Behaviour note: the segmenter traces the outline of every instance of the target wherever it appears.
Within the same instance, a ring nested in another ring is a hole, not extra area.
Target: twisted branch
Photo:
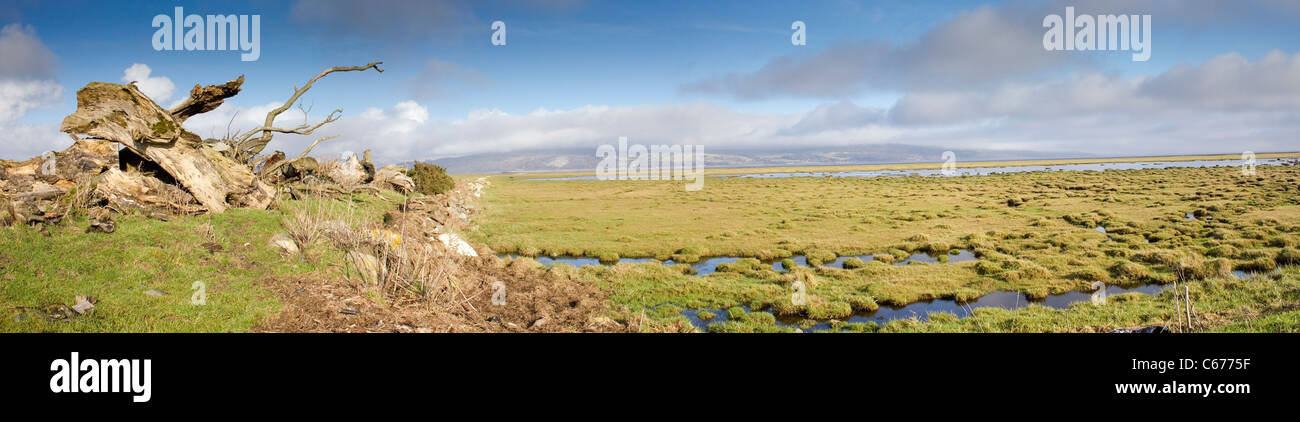
[[[341,110],[335,110],[323,121],[315,125],[303,125],[293,129],[275,128],[274,123],[275,118],[289,109],[318,80],[331,73],[353,71],[364,71],[372,68],[381,73],[382,69],[377,66],[383,62],[372,62],[362,66],[339,66],[326,69],[311,79],[300,88],[295,85],[293,95],[281,106],[268,112],[263,126],[249,131],[242,135],[236,143],[235,156],[237,160],[246,161],[258,155],[269,143],[275,133],[310,134],[321,126],[337,120]],[[260,137],[252,138],[260,133]]]

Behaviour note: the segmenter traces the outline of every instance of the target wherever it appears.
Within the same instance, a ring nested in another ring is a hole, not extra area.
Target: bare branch
[[[235,143],[242,145],[250,140],[250,138],[259,133],[282,133],[291,134],[310,135],[317,129],[324,125],[338,120],[341,109],[336,109],[329,114],[324,120],[314,125],[309,125],[305,123],[303,125],[293,128],[261,127],[245,132]],[[254,139],[253,143],[261,139]]]
[[[305,157],[320,143],[327,140],[337,138],[341,135],[334,135],[320,138],[315,141],[294,159],[300,159]]]
[[[210,85],[204,88],[196,84],[190,93],[190,97],[176,107],[168,111],[178,123],[182,123],[189,117],[215,109],[224,103],[224,99],[234,96],[240,92],[245,77],[241,75],[240,77],[221,85]]]
[[[307,91],[311,88],[316,81],[331,73],[337,72],[364,71],[372,68],[381,73],[384,71],[378,66],[383,62],[372,62],[362,66],[345,66],[333,67],[326,69],[311,79],[300,88],[295,85],[293,94],[279,107],[268,112],[263,127],[251,131],[241,138],[236,153],[236,158],[253,157],[260,153],[270,141],[275,133],[309,134],[322,125],[338,119],[333,114],[324,121],[310,128],[305,126],[290,130],[278,129],[273,126],[275,118],[289,109]],[[260,132],[261,136],[255,139],[250,139],[252,135]]]

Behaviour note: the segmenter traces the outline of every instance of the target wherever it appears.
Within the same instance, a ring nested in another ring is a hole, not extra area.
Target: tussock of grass
[[[518,182],[500,175],[485,196],[488,202],[478,236],[495,249],[560,246],[613,251],[625,256],[661,256],[667,258],[694,246],[698,255],[783,259],[777,249],[809,254],[809,264],[826,264],[840,255],[875,253],[874,260],[850,271],[802,268],[793,273],[812,272],[818,280],[807,292],[825,303],[844,302],[855,308],[854,297],[859,294],[881,304],[901,304],[936,298],[971,298],[996,290],[1022,291],[1036,297],[1083,288],[1091,281],[1103,280],[1126,285],[1151,282],[1214,280],[1223,276],[1227,266],[1269,268],[1296,258],[1288,237],[1297,235],[1300,207],[1292,197],[1273,192],[1281,188],[1295,189],[1290,179],[1300,179],[1300,168],[1264,167],[1259,181],[1241,185],[1231,168],[1125,170],[1121,171],[1011,174],[1001,176],[939,179],[915,177],[860,179],[845,178],[713,179],[704,191],[685,193],[679,185],[612,181]],[[652,303],[677,303],[697,310],[758,302],[781,315],[805,316],[808,309],[790,304],[792,273],[729,271],[689,280],[677,270],[654,276],[646,274],[601,275],[583,270],[613,289],[615,303],[635,304],[639,294]],[[979,258],[976,262],[891,266],[916,251],[944,257],[955,248],[968,248]],[[1026,327],[1015,325],[964,327],[976,331],[1021,331]],[[1021,199],[1021,206],[1007,207],[1007,198]],[[1039,310],[1032,308],[1017,318],[1029,318]],[[614,213],[590,212],[603,209],[636,211]],[[1200,218],[1188,221],[1183,217],[1189,210]]]

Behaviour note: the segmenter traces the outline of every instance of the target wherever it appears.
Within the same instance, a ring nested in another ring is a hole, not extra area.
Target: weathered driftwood
[[[224,99],[234,96],[240,92],[245,77],[241,75],[240,77],[221,85],[212,85],[205,87],[196,84],[190,93],[190,97],[169,112],[177,123],[182,123],[191,116],[214,110],[224,103]]]
[[[90,194],[90,199],[97,203],[101,202],[109,208],[123,214],[134,211],[149,213],[158,210],[182,214],[195,214],[204,210],[195,203],[192,196],[174,185],[167,184],[153,177],[137,172],[124,172],[114,167],[100,175],[94,180],[93,189]]]
[[[308,154],[321,142],[339,137],[339,134],[317,139],[295,158],[287,160],[279,160],[275,162],[267,161],[257,173],[259,177],[269,178],[273,178],[277,177],[277,172],[284,166],[306,159]],[[311,160],[314,169],[315,159]]]
[[[63,120],[61,131],[101,138],[117,142],[141,156],[157,164],[183,186],[210,212],[219,213],[230,207],[266,208],[273,202],[275,190],[254,175],[249,167],[233,160],[210,148],[196,135],[185,130],[170,112],[161,108],[132,85],[94,82],[79,90],[77,96],[78,110]],[[237,79],[229,89],[214,93],[202,101],[191,99],[196,105],[189,107],[179,107],[177,111],[184,116],[192,110],[204,110],[231,90],[238,91]]]

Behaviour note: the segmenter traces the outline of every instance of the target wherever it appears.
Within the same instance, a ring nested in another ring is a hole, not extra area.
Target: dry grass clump
[[[1109,268],[1110,273],[1116,280],[1133,282],[1149,279],[1151,275],[1149,270],[1145,266],[1135,263],[1127,261],[1118,261]]]
[[[1295,265],[1300,264],[1300,249],[1292,248],[1287,248],[1279,251],[1276,259],[1277,265]]]
[[[811,249],[806,251],[805,252],[806,260],[810,266],[817,266],[835,261],[837,255],[833,252],[822,249]]]

